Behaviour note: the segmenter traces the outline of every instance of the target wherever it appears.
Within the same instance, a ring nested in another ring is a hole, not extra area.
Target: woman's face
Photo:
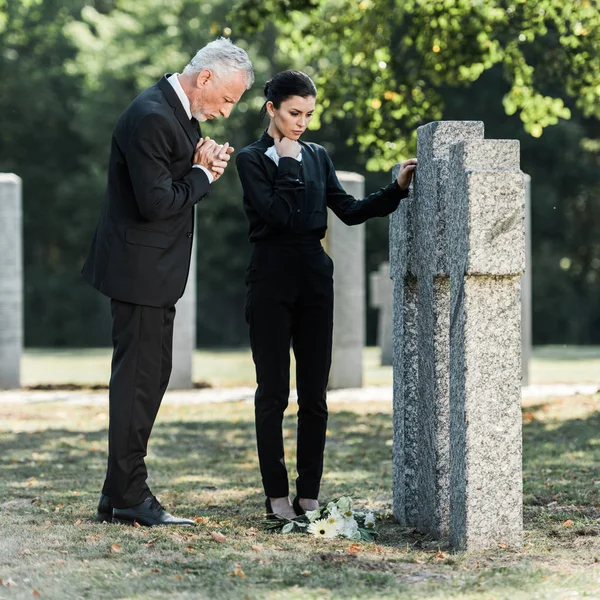
[[[314,113],[316,100],[314,96],[303,97],[299,96],[291,96],[280,104],[279,108],[275,108],[272,102],[267,102],[267,110],[271,118],[272,123],[281,136],[293,140],[298,140],[307,127]]]

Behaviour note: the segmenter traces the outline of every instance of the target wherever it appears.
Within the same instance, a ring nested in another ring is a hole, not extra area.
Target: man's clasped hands
[[[207,168],[213,176],[215,181],[218,180],[223,173],[230,159],[230,155],[234,152],[234,148],[230,146],[227,141],[223,144],[219,144],[214,140],[207,136],[198,142],[194,156],[194,164]]]

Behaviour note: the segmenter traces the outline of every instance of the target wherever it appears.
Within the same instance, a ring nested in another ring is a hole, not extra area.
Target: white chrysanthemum
[[[320,538],[334,538],[337,534],[337,525],[329,523],[327,519],[318,519],[308,525],[307,531],[315,537]]]
[[[336,503],[337,507],[342,514],[350,513],[351,517],[352,509],[352,498],[347,496],[341,496]]]
[[[369,512],[365,514],[364,520],[364,524],[366,528],[374,528],[375,526],[375,517],[373,513]]]
[[[305,512],[306,516],[310,522],[313,522],[317,520],[321,515],[321,509],[317,509],[312,511],[307,511]]]
[[[344,519],[339,527],[339,531],[341,535],[349,539],[360,539],[360,535],[359,528],[358,524],[354,518]]]
[[[328,511],[328,515],[325,518],[331,526],[335,526],[338,532],[342,528],[344,523],[344,519],[342,515],[336,507],[334,507]]]

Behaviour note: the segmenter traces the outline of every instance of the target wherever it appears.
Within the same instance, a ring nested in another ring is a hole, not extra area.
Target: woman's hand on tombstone
[[[274,140],[275,147],[278,154],[280,158],[287,157],[296,158],[300,151],[300,146],[298,142],[284,137],[283,138]]]
[[[397,179],[397,183],[399,187],[403,190],[408,189],[413,177],[414,172],[417,166],[417,158],[411,158],[401,164]]]

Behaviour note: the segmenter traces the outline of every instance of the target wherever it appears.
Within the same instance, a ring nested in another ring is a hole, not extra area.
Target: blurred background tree
[[[199,47],[223,34],[247,49],[255,63],[257,83],[236,107],[230,119],[207,124],[202,132],[240,148],[258,137],[265,124],[257,121],[264,81],[283,68],[307,70],[319,86],[319,112],[306,139],[325,145],[338,169],[364,172],[367,192],[388,182],[390,165],[415,153],[415,130],[420,124],[439,119],[484,120],[487,138],[520,138],[523,170],[532,176],[533,204],[534,342],[538,343],[600,343],[600,3],[596,0],[481,1],[465,0],[278,0],[226,2],[219,0],[0,0],[0,74],[3,83],[0,95],[0,172],[15,172],[24,179],[26,342],[27,346],[93,346],[110,344],[107,301],[78,276],[89,246],[104,191],[110,137],[117,118],[134,96],[166,72],[180,71]],[[241,207],[241,191],[234,168],[230,168],[198,211],[198,342],[200,346],[233,346],[248,343],[243,316],[245,266],[249,252],[246,223]],[[387,218],[367,223],[367,271],[374,270],[387,256]],[[368,311],[368,342],[375,342],[374,314]]]

